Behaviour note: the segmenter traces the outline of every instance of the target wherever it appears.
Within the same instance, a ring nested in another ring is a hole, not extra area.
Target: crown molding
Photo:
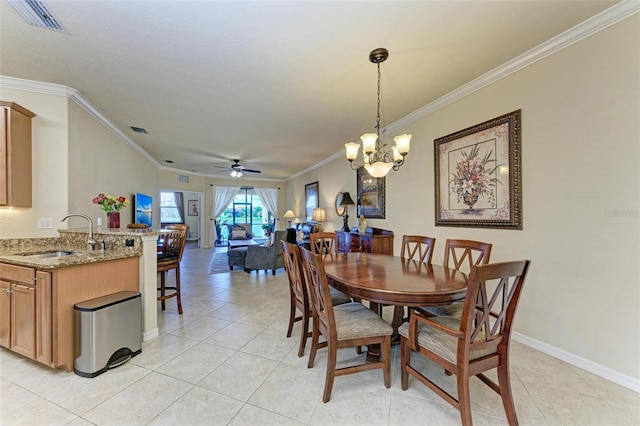
[[[396,121],[388,125],[385,130],[393,130],[407,125],[432,113],[469,95],[510,75],[564,49],[639,12],[640,12],[640,2],[625,0],[592,17],[539,45],[456,89]]]
[[[121,129],[99,110],[95,107],[75,89],[62,85],[41,82],[0,75],[0,87],[58,96],[63,96],[71,100],[110,130],[117,136],[154,165],[158,168],[162,166],[141,147],[121,130]]]
[[[50,95],[70,97],[77,91],[66,86],[29,80],[18,78],[0,75],[0,87],[3,87],[25,91],[45,94]]]
[[[78,92],[74,91],[73,95],[69,97],[73,101],[88,113],[110,130],[117,136],[154,165],[160,169],[161,164],[127,135],[113,122]]]

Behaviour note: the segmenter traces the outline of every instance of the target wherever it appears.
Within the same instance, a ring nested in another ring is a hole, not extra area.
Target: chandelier
[[[389,56],[388,50],[384,48],[377,48],[370,52],[369,57],[370,62],[377,64],[378,76],[376,129],[376,133],[366,133],[361,136],[363,151],[363,164],[368,173],[375,178],[380,178],[386,176],[391,169],[398,170],[404,163],[404,158],[408,153],[410,149],[410,142],[412,135],[408,134],[399,135],[393,139],[396,144],[389,149],[381,140],[380,135],[380,123],[381,119],[380,110],[381,78],[380,63],[384,62]],[[360,146],[358,143],[352,142],[345,144],[347,160],[350,162],[351,168],[355,170],[362,166],[361,164],[354,164],[354,160],[357,158]]]

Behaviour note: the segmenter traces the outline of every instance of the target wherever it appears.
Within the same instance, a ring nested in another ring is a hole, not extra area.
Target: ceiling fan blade
[[[245,168],[241,171],[245,172],[256,173],[261,173],[261,171],[260,170],[248,169]]]

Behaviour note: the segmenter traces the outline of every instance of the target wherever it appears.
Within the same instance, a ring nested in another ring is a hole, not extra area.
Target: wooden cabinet
[[[31,121],[35,114],[21,106],[12,102],[0,101],[0,206],[31,207],[32,203],[32,144]]]
[[[367,228],[367,233],[348,232],[336,231],[338,243],[338,251],[343,253],[354,252],[360,252],[384,254],[393,255],[393,240],[394,236],[392,231],[376,228]]]
[[[52,338],[50,301],[51,287],[51,277],[49,273],[38,271],[32,268],[13,265],[0,264],[0,345],[8,348],[15,352],[37,360],[48,365],[52,365]],[[49,296],[49,301],[45,300]]]
[[[75,358],[74,345],[74,304],[121,291],[139,291],[139,259],[135,257],[78,265],[54,269],[49,272],[21,266],[0,263],[0,345],[51,367],[60,367],[72,372]]]

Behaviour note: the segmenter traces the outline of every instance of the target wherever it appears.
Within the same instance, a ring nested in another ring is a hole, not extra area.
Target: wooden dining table
[[[331,285],[341,291],[352,297],[366,300],[370,302],[372,310],[377,311],[377,304],[414,307],[427,306],[440,306],[463,300],[466,292],[467,276],[460,271],[440,265],[429,265],[422,262],[394,256],[359,252],[360,253],[342,253],[326,256],[324,260],[325,271]],[[403,318],[394,316],[392,324],[395,336]]]

